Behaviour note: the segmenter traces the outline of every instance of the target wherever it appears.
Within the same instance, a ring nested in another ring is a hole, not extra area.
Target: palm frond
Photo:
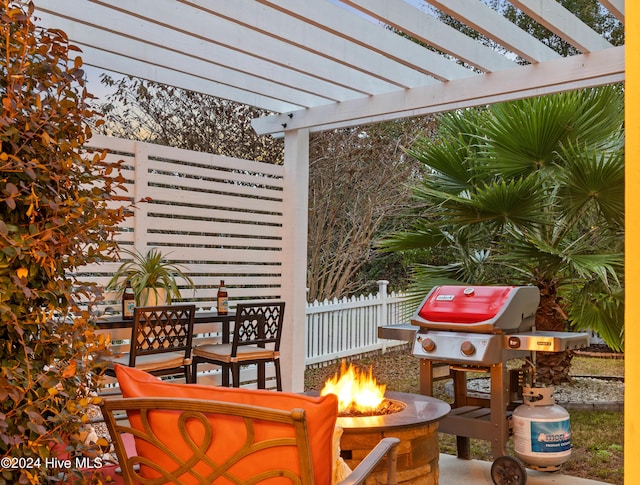
[[[548,198],[545,192],[541,189],[539,177],[530,176],[513,180],[498,180],[477,190],[474,200],[479,219],[497,222],[501,227],[508,224],[518,227],[531,227],[548,223],[548,218],[544,208],[548,207]]]
[[[619,149],[609,150],[599,150],[573,144],[564,145],[560,153],[562,168],[558,180],[562,187],[559,195],[568,217],[578,218],[592,209],[607,221],[622,227],[624,223],[624,151]],[[612,143],[614,147],[618,144]]]
[[[454,194],[455,195],[470,188],[470,175],[465,162],[470,155],[466,146],[460,144],[458,139],[452,140],[443,140],[438,143],[432,143],[427,140],[423,140],[417,143],[407,153],[412,156],[425,165],[430,169],[425,176],[431,183],[439,187],[442,191]]]
[[[493,169],[507,177],[516,177],[525,176],[540,170],[554,170],[553,161],[560,142],[566,138],[575,106],[567,100],[554,97],[541,97],[500,104],[492,106],[492,116],[487,125],[487,143],[485,155],[492,163]]]
[[[390,234],[383,240],[379,242],[378,246],[381,250],[386,252],[393,251],[402,251],[426,249],[432,248],[447,242],[447,235],[441,231],[421,225],[410,231],[400,231]]]
[[[623,351],[624,343],[624,292],[620,286],[608,290],[596,284],[588,284],[578,288],[574,287],[573,292],[567,300],[571,303],[568,308],[568,313],[572,323],[571,328],[578,331],[594,331],[613,349],[617,351]]]
[[[615,85],[587,90],[573,91],[551,96],[546,96],[493,105],[491,109],[493,117],[489,118],[486,127],[487,145],[484,153],[493,163],[494,169],[507,177],[517,177],[541,170],[555,172],[558,168],[553,164],[562,145],[579,140],[581,144],[587,143],[591,146],[599,145],[621,130],[624,105],[620,88]]]
[[[566,257],[566,262],[571,269],[576,272],[578,278],[589,279],[598,278],[605,287],[610,287],[612,283],[617,286],[620,282],[618,276],[624,267],[624,254],[620,253],[599,253],[595,254],[568,254]]]

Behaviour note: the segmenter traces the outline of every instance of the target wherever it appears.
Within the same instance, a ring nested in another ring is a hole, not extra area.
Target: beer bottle
[[[135,305],[135,298],[134,293],[131,287],[129,279],[128,281],[127,279],[125,288],[122,295],[122,313],[123,319],[132,319],[134,311]]]
[[[226,315],[228,312],[228,294],[223,280],[221,280],[220,283],[217,294],[217,313],[220,315]]]

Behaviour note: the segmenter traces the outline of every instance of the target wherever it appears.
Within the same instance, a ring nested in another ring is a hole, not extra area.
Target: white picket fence
[[[364,295],[307,304],[306,314],[307,334],[305,365],[314,366],[374,351],[384,351],[388,348],[407,344],[403,341],[392,341],[378,338],[378,327],[391,324],[407,323],[404,294],[387,294],[388,281],[382,280],[377,282],[379,287],[377,294]]]

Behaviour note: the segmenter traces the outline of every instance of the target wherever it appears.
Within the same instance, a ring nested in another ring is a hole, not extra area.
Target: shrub
[[[85,420],[87,407],[95,401],[94,392],[97,382],[96,363],[107,350],[104,340],[95,336],[94,306],[101,298],[101,291],[94,284],[78,281],[73,275],[74,269],[85,264],[110,258],[115,247],[114,228],[124,218],[124,210],[111,203],[115,189],[121,186],[120,164],[107,162],[106,153],[87,153],[81,147],[92,134],[85,121],[96,115],[87,106],[81,59],[73,56],[79,50],[70,44],[64,32],[38,28],[33,18],[34,6],[30,1],[2,0],[0,54],[2,58],[0,130],[0,214],[0,382],[0,456],[27,459],[34,467],[3,467],[0,473],[0,484],[42,483],[59,472],[45,460],[53,456],[55,447],[74,453],[94,453],[79,441],[78,432]]]

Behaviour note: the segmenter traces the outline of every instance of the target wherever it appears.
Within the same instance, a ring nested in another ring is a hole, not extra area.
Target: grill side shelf
[[[537,331],[533,332],[504,335],[504,347],[508,349],[534,351],[559,352],[589,347],[590,337],[588,333],[568,332]]]
[[[409,324],[399,324],[395,325],[378,326],[378,338],[384,339],[404,341],[411,343],[415,340],[416,334],[418,330],[416,326]]]

